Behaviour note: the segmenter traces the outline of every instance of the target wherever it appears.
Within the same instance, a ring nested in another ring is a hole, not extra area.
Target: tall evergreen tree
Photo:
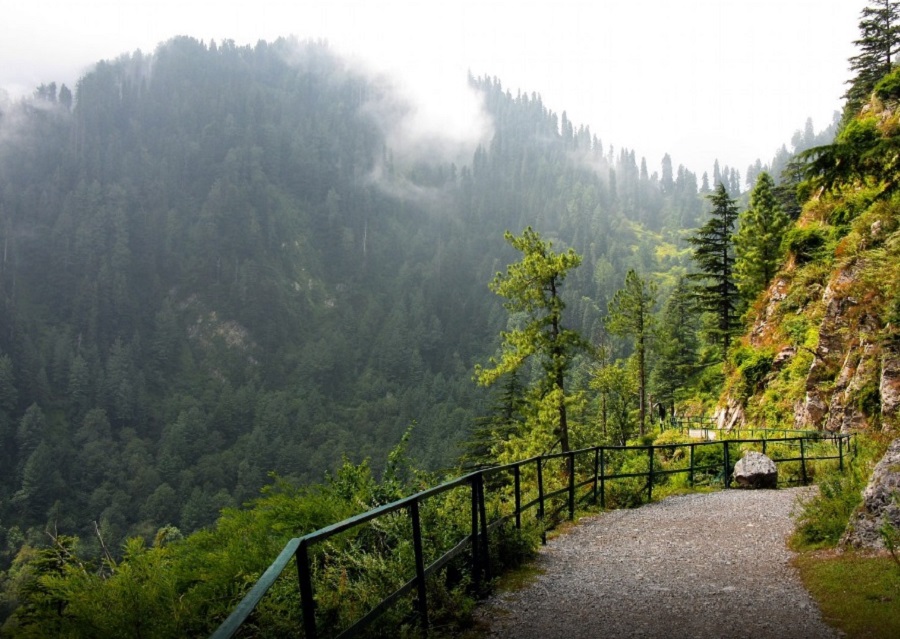
[[[744,301],[750,302],[763,290],[767,287],[778,267],[782,257],[781,243],[783,236],[790,224],[790,220],[781,207],[774,190],[774,181],[768,173],[764,172],[759,175],[750,197],[750,208],[739,215],[739,230],[735,237],[735,281]]]
[[[670,156],[667,152],[663,157],[661,164],[662,175],[661,176],[661,185],[663,192],[667,194],[672,192],[674,188],[673,170],[672,161]]]
[[[496,463],[496,446],[499,442],[510,438],[524,421],[522,410],[525,400],[525,390],[521,382],[518,371],[514,371],[504,377],[495,397],[488,416],[477,418],[472,433],[466,442],[461,460],[465,466],[477,468]]]
[[[716,321],[710,331],[713,340],[722,347],[722,357],[726,357],[732,336],[738,329],[737,307],[739,295],[734,278],[734,260],[733,232],[738,213],[737,205],[720,181],[714,193],[707,196],[712,204],[711,219],[687,240],[693,247],[693,259],[701,271],[690,276],[699,282],[695,290],[700,309],[714,315]]]
[[[682,276],[677,281],[674,289],[665,304],[659,329],[655,336],[655,361],[650,384],[656,398],[663,406],[670,407],[674,405],[678,391],[686,387],[697,366],[698,334],[698,315],[694,296],[687,278]]]
[[[600,400],[601,408],[599,417],[604,439],[608,439],[618,445],[625,445],[633,433],[634,397],[637,391],[636,372],[620,360],[597,368],[589,385],[597,394]]]
[[[529,226],[520,237],[506,231],[505,238],[512,246],[523,254],[522,260],[507,267],[506,273],[497,273],[490,285],[492,291],[508,300],[503,304],[511,314],[522,313],[526,318],[523,326],[502,333],[502,353],[499,359],[491,358],[492,368],[476,367],[476,379],[480,385],[490,386],[505,374],[515,372],[533,355],[538,358],[545,375],[538,380],[536,390],[539,401],[550,401],[555,404],[556,422],[554,430],[564,452],[569,451],[569,434],[566,408],[565,379],[575,354],[583,345],[583,340],[576,331],[564,328],[562,324],[562,313],[565,307],[560,295],[562,283],[569,271],[581,263],[582,258],[572,248],[563,253],[553,252],[551,242],[545,240]]]
[[[856,74],[848,83],[850,87],[845,95],[844,122],[849,121],[866,101],[880,79],[891,71],[893,60],[900,49],[900,13],[898,9],[899,3],[894,0],[877,0],[862,10],[859,24],[860,38],[854,42],[860,52],[849,59],[850,70]]]
[[[646,394],[647,368],[646,361],[649,341],[654,328],[652,310],[656,300],[656,286],[641,277],[631,268],[626,275],[624,288],[617,291],[608,306],[609,312],[607,327],[611,334],[630,337],[634,343],[634,352],[637,359],[639,410],[639,426],[641,435],[645,433],[647,396]]]

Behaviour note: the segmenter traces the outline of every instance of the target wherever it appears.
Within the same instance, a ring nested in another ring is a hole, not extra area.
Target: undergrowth
[[[856,456],[845,458],[845,472],[835,469],[819,478],[817,493],[799,503],[799,508],[795,515],[798,525],[791,539],[791,546],[799,551],[835,546],[840,539],[852,514],[862,501],[862,492],[874,466],[886,450],[887,443],[883,437],[858,435],[856,441]]]

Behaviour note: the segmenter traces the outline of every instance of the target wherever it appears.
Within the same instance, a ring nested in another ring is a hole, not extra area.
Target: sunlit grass
[[[795,562],[799,569],[804,584],[819,604],[824,618],[829,624],[843,631],[851,638],[871,638],[900,637],[900,570],[890,557],[865,555],[856,553],[815,552],[800,555]]]

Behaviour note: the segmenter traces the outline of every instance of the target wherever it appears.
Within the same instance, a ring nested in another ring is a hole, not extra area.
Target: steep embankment
[[[876,93],[869,105],[838,137],[835,144],[814,154],[808,199],[796,226],[785,238],[789,259],[751,311],[751,328],[744,337],[717,416],[721,427],[744,424],[838,431],[897,428],[900,417],[900,292],[900,196],[894,188],[897,157],[895,137],[900,129],[900,113],[893,98]]]

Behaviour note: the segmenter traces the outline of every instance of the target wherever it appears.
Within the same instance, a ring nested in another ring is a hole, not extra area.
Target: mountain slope
[[[876,92],[870,104],[840,134],[833,145],[810,152],[810,195],[798,224],[785,239],[789,252],[788,262],[752,310],[752,327],[735,359],[736,365],[717,418],[723,426],[744,422],[760,425],[845,432],[861,429],[896,429],[900,415],[900,291],[900,195],[894,187],[896,173],[894,149],[900,116],[896,96]]]
[[[471,79],[493,128],[479,146],[449,155],[440,144],[400,147],[408,107],[386,82],[361,75],[321,44],[286,41],[243,47],[177,38],[150,55],[136,53],[101,63],[78,82],[73,105],[52,87],[42,87],[35,99],[1,107],[0,137],[0,527],[37,537],[48,523],[92,540],[95,521],[111,547],[128,534],[150,534],[168,522],[190,531],[212,521],[220,508],[256,496],[271,470],[300,483],[316,482],[344,456],[382,458],[414,421],[411,450],[425,468],[450,466],[476,417],[486,410],[487,396],[471,382],[472,366],[492,353],[508,318],[486,283],[515,257],[502,235],[531,225],[562,248],[574,247],[585,260],[565,285],[569,321],[591,339],[599,339],[602,314],[628,268],[659,274],[664,290],[686,269],[687,254],[677,246],[681,227],[694,225],[703,208],[694,174],[680,167],[661,180],[631,151],[606,149],[590,131],[547,109],[537,94],[514,96],[493,79]],[[14,553],[21,533],[6,540]]]

